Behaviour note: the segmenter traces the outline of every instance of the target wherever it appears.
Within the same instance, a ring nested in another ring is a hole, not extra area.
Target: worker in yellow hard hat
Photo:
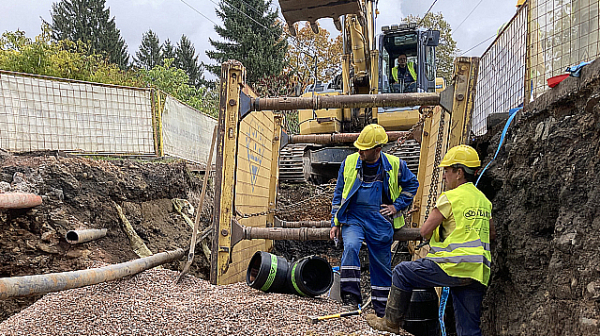
[[[490,278],[491,256],[490,244],[496,238],[492,218],[492,204],[486,197],[473,183],[475,179],[475,171],[480,165],[479,157],[475,149],[465,144],[450,149],[444,157],[440,165],[443,169],[443,179],[447,190],[440,195],[433,210],[421,228],[421,234],[425,239],[429,239],[430,251],[426,257],[416,261],[402,262],[393,269],[393,279],[384,318],[371,315],[366,316],[367,321],[374,329],[397,332],[401,329],[413,290],[436,287],[450,287],[454,307],[457,335],[481,335],[480,322],[481,303]]]
[[[406,163],[395,156],[382,153],[382,146],[388,142],[388,137],[383,126],[372,124],[365,127],[354,144],[359,152],[350,155],[345,159],[340,168],[332,204],[332,227],[330,233],[330,239],[343,238],[344,251],[342,257],[340,271],[340,293],[346,309],[355,309],[362,301],[360,286],[360,266],[359,251],[363,242],[367,244],[369,253],[371,284],[371,296],[376,315],[383,316],[392,279],[391,260],[391,246],[393,239],[394,229],[400,229],[404,224],[402,213],[411,203],[418,188],[418,182],[415,176],[407,167]]]

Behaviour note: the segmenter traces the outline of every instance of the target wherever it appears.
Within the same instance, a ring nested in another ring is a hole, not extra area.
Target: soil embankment
[[[597,335],[600,328],[600,76],[600,61],[583,68],[582,78],[570,77],[526,107],[511,127],[504,146],[479,185],[488,195],[494,205],[493,216],[499,234],[493,255],[493,274],[491,284],[484,302],[483,323],[484,335],[569,336]],[[487,147],[488,159],[494,156],[499,140],[497,133],[488,144],[484,138],[477,144],[482,150]]]

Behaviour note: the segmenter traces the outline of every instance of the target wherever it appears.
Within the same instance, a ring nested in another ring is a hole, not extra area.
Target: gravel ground
[[[311,324],[307,317],[340,312],[341,305],[333,300],[305,298],[289,294],[267,293],[252,289],[244,283],[221,286],[215,286],[204,280],[189,275],[178,285],[173,284],[179,272],[167,270],[150,270],[128,279],[55,293],[48,294],[31,306],[0,324],[0,335],[186,335],[364,335],[380,335],[367,325],[363,318],[357,316]]]

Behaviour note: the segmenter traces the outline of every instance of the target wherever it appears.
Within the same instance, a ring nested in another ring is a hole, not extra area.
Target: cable
[[[217,23],[216,23],[208,17],[189,4],[183,0],[179,0],[196,12],[211,22],[215,25],[217,25]]]
[[[438,0],[434,0],[430,7],[429,8],[426,12],[423,17],[420,21],[417,26],[420,26],[423,21],[428,13],[429,13],[435,4]]]
[[[454,33],[456,33],[456,32],[462,25],[470,16],[482,2],[484,0],[480,0],[478,3],[465,18],[457,27],[457,28],[454,29]]]
[[[495,34],[490,37],[474,46],[461,54],[458,56],[462,56],[464,55],[470,51],[484,43],[493,38],[496,37],[496,34]]]

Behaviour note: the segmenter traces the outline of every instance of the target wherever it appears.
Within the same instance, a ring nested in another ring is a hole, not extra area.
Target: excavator
[[[383,26],[379,35],[375,34],[376,6],[378,1],[366,0],[279,0],[281,10],[291,33],[295,35],[294,23],[308,20],[313,32],[318,33],[319,29],[316,20],[327,17],[332,18],[337,29],[341,32],[343,39],[343,53],[341,71],[330,83],[315,82],[307,87],[301,97],[388,93],[441,92],[446,87],[442,78],[436,78],[436,64],[435,51],[440,39],[440,31],[420,28],[414,23],[403,23]],[[359,133],[367,124],[378,123],[388,131],[406,131],[418,122],[421,112],[419,106],[398,108],[339,108],[299,110],[300,135]],[[337,176],[337,170],[346,156],[356,151],[350,142],[324,145],[288,145],[282,149],[280,159],[280,181],[289,183],[310,182],[317,184],[324,183]],[[400,148],[391,141],[383,150],[398,156],[407,162],[409,168],[416,174],[418,166],[420,145],[416,140],[410,138]],[[406,82],[393,73],[399,55],[405,55],[414,79]]]

